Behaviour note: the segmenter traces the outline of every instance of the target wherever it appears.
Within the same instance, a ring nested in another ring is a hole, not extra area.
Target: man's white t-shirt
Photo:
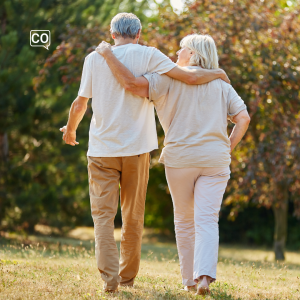
[[[158,148],[156,128],[153,103],[146,98],[139,97],[125,90],[116,79],[112,73],[103,57],[94,51],[87,56],[84,63],[80,87],[78,95],[83,97],[92,98],[92,103],[93,115],[91,121],[89,135],[89,147],[87,155],[94,157],[112,157],[131,156],[146,153]],[[151,47],[142,46],[138,44],[125,44],[127,45],[117,46],[112,48],[114,55],[137,77],[141,76],[147,73],[155,73],[162,74],[168,72],[176,66],[168,57],[155,48]]]

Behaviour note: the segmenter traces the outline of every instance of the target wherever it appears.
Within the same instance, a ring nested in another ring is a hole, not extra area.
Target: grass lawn
[[[220,249],[217,276],[217,281],[211,285],[212,295],[204,297],[198,296],[182,291],[181,277],[176,247],[175,243],[167,243],[153,242],[153,239],[145,239],[142,250],[142,258],[140,270],[134,288],[120,288],[117,294],[111,295],[102,292],[102,281],[98,272],[94,256],[94,242],[87,240],[79,240],[74,238],[28,237],[24,240],[15,236],[3,235],[0,247],[0,299],[122,299],[244,299],[300,299],[300,253],[287,252],[285,263],[274,262],[272,251],[264,249],[253,249],[236,246],[221,246]],[[116,237],[120,234],[116,231]]]

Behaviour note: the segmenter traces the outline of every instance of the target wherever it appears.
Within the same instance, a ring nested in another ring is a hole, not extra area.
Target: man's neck
[[[123,38],[119,38],[114,40],[115,44],[115,46],[120,46],[128,44],[137,44],[137,39]]]

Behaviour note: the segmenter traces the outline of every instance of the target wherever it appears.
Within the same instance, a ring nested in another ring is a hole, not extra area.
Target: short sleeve
[[[160,51],[155,48],[153,48],[153,52],[149,62],[148,67],[147,73],[154,73],[163,74],[168,72],[172,69],[177,66],[172,60]]]
[[[228,93],[228,97],[227,101],[228,105],[228,118],[232,123],[233,121],[233,117],[240,113],[241,111],[246,110],[247,110],[247,108],[244,102],[231,85]]]
[[[142,75],[148,80],[149,84],[149,100],[155,101],[164,96],[168,94],[172,79],[166,75],[160,75],[156,73],[150,73],[152,74],[148,74]]]
[[[82,74],[80,86],[78,94],[80,96],[88,98],[92,98],[92,78],[91,57],[89,56],[87,56],[84,62]]]

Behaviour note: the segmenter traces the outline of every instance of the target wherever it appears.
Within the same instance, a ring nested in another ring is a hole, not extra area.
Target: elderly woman
[[[180,263],[183,284],[186,290],[197,290],[197,294],[204,294],[209,293],[209,284],[215,280],[218,256],[218,245],[219,241],[218,222],[219,212],[222,200],[230,175],[231,152],[243,137],[248,127],[250,119],[243,101],[229,84],[219,79],[202,85],[189,85],[166,76],[154,73],[135,78],[129,70],[116,59],[111,51],[109,44],[102,42],[95,50],[105,58],[110,68],[122,86],[129,91],[143,97],[148,97],[154,104],[165,134],[164,146],[159,161],[165,164],[166,176],[173,202],[176,238]],[[218,60],[217,51],[214,41],[209,35],[187,35],[180,43],[181,49],[177,52],[178,58],[177,65],[189,68],[202,68],[211,69],[218,68]],[[229,138],[227,134],[227,119],[231,120],[235,125]]]

